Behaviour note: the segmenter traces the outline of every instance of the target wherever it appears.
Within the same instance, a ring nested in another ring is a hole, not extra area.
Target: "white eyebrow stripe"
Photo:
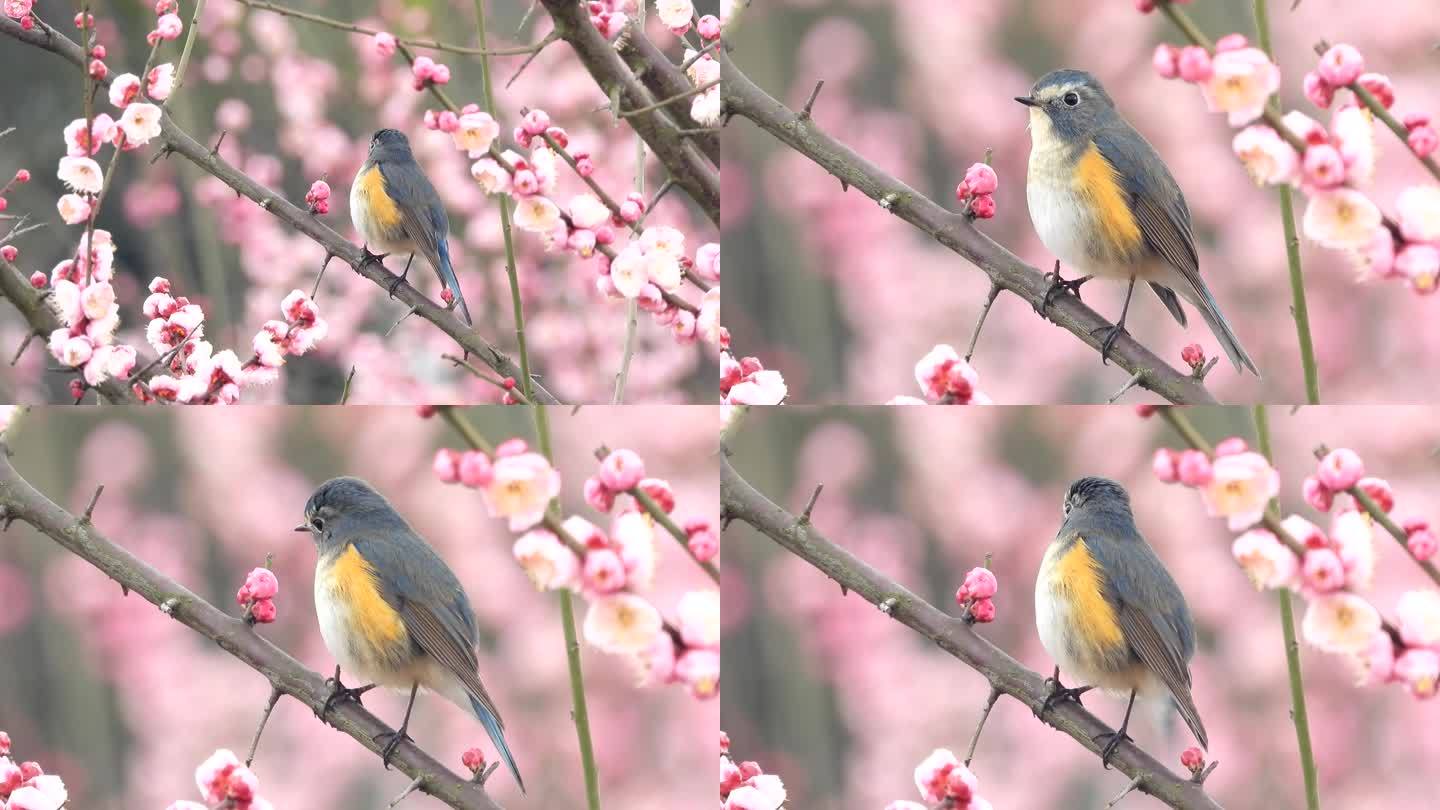
[[[1050,86],[1043,88],[1036,94],[1036,98],[1041,101],[1048,101],[1064,93],[1081,88],[1083,84],[1079,82],[1070,82],[1065,84],[1056,86]]]

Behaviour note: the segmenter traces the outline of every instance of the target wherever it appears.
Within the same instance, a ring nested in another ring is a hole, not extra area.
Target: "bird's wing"
[[[440,255],[440,241],[446,238],[448,230],[448,222],[437,193],[429,181],[417,167],[411,172],[398,172],[390,161],[380,161],[377,165],[384,179],[386,192],[395,203],[400,212],[402,227],[424,256],[438,272],[442,266]]]
[[[1189,212],[1180,189],[1151,146],[1137,133],[1118,128],[1127,125],[1121,124],[1116,127],[1101,129],[1094,135],[1094,142],[1104,158],[1115,168],[1147,245],[1178,270],[1199,291],[1205,289],[1200,277]],[[1149,155],[1151,160],[1142,162],[1141,156]]]
[[[503,730],[503,725],[499,713],[478,676],[478,663],[474,649],[468,639],[458,632],[453,617],[444,617],[448,610],[439,615],[422,602],[406,600],[402,602],[401,613],[408,631],[423,650],[456,676],[464,686],[496,719]]]

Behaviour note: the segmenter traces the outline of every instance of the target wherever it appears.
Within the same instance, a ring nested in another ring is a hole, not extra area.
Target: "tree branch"
[[[962,215],[947,210],[884,171],[766,93],[741,72],[721,49],[715,53],[722,66],[722,92],[726,111],[748,119],[829,172],[846,188],[855,187],[890,213],[907,222],[983,270],[1000,287],[1019,296],[1040,311],[1051,285],[1039,270],[1028,265],[980,231]],[[1141,377],[1140,385],[1177,404],[1214,403],[1214,399],[1201,382],[1170,366],[1131,336],[1121,334],[1110,356],[1118,366]],[[1073,295],[1056,296],[1048,308],[1048,318],[1098,351],[1109,323]]]
[[[654,44],[649,38],[637,31],[621,39],[616,48],[626,63],[654,97],[659,98],[672,97],[684,91],[692,85],[683,69],[674,65]],[[717,132],[691,137],[714,166],[720,166],[720,140]],[[682,130],[701,129],[700,124],[690,116],[688,108],[682,106],[671,109],[670,114]]]
[[[784,548],[819,569],[845,589],[857,593],[892,618],[935,643],[940,648],[985,676],[992,688],[1011,696],[1038,713],[1048,693],[1044,676],[1028,669],[977,633],[961,619],[946,614],[843,549],[754,489],[732,466],[723,453],[720,459],[722,514],[746,522]],[[1138,790],[1152,795],[1172,808],[1220,810],[1220,805],[1188,779],[1176,775],[1137,745],[1126,743],[1117,750],[1110,763],[1126,775],[1139,780]],[[1093,738],[1111,730],[1081,705],[1063,701],[1044,715],[1043,722],[1065,733],[1098,756],[1101,747]]]
[[[585,5],[575,0],[541,0],[554,22],[556,33],[571,46],[606,96],[619,101],[617,109],[637,109],[654,104],[657,100],[620,57],[612,43],[604,38],[590,21]],[[665,166],[677,185],[688,194],[717,227],[720,221],[719,173],[709,163],[696,145],[678,131],[677,119],[664,107],[626,119]],[[642,32],[631,30],[625,36],[644,37]]]
[[[174,153],[181,155],[325,248],[329,254],[346,262],[361,275],[387,291],[399,280],[378,262],[366,262],[360,249],[313,215],[291,203],[280,194],[261,185],[225,161],[178,126],[167,113],[162,116],[161,154]],[[400,282],[395,291],[395,297],[452,338],[469,353],[501,375],[521,380],[525,377],[517,365],[495,346],[467,327],[450,311],[432,301],[407,282]],[[22,42],[56,53],[83,70],[84,61],[81,47],[57,31],[40,25],[27,32],[14,20],[0,15],[0,32]],[[536,401],[558,404],[558,400],[538,383],[533,383],[533,391]],[[108,85],[112,77],[107,77],[100,84]]]
[[[106,574],[129,592],[135,592],[171,618],[212,640],[222,649],[265,677],[274,690],[292,696],[319,714],[331,692],[322,675],[312,671],[260,635],[239,618],[227,614],[100,534],[91,524],[65,511],[31,486],[11,465],[8,448],[0,446],[0,510],[7,524],[13,520],[23,521]],[[426,777],[420,789],[458,810],[501,810],[480,785],[458,776],[411,742],[399,746],[390,762],[410,777]],[[345,701],[335,704],[327,716],[332,725],[378,755],[382,747],[374,738],[392,730],[357,702]]]

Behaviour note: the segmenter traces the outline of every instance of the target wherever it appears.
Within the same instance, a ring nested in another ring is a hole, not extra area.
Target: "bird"
[[[1036,82],[1028,95],[1014,98],[1028,108],[1032,142],[1027,173],[1027,203],[1032,222],[1043,244],[1058,260],[1042,309],[1049,306],[1055,294],[1066,288],[1078,296],[1080,285],[1096,276],[1130,282],[1120,317],[1102,340],[1101,355],[1104,363],[1120,334],[1126,334],[1125,323],[1136,280],[1145,280],[1182,327],[1188,320],[1177,295],[1196,307],[1237,371],[1259,373],[1200,274],[1190,215],[1181,189],[1153,147],[1124,119],[1098,79],[1082,70],[1064,69],[1049,72]],[[1066,281],[1060,277],[1061,262],[1086,275]]]
[[[350,194],[350,210],[353,224],[365,242],[365,259],[381,260],[392,253],[410,253],[404,272],[390,287],[391,296],[407,277],[415,252],[421,253],[434,269],[442,282],[455,296],[451,308],[458,307],[460,319],[469,327],[473,323],[450,258],[448,246],[448,218],[438,194],[414,158],[407,137],[396,129],[380,129],[372,137],[367,158],[357,173]],[[370,252],[372,246],[383,252],[378,254]]]
[[[381,751],[385,768],[401,741],[408,739],[407,728],[418,691],[423,685],[478,718],[523,793],[524,783],[504,735],[504,725],[497,708],[479,678],[477,654],[478,630],[468,597],[453,571],[382,495],[360,478],[340,477],[324,482],[313,492],[304,508],[304,520],[294,531],[310,533],[318,552],[314,593],[322,640],[337,661],[331,692],[320,714],[324,716],[336,700],[355,699],[377,685],[411,692],[400,730],[376,736],[389,738]],[[342,668],[372,683],[347,689],[339,679]]]
[[[1130,695],[1120,730],[1097,735],[1096,742],[1104,738],[1102,765],[1106,767],[1122,740],[1128,740],[1128,722],[1137,697],[1171,702],[1203,748],[1208,748],[1208,738],[1192,696],[1192,682],[1188,664],[1195,651],[1195,629],[1183,593],[1135,525],[1128,492],[1114,480],[1087,476],[1072,483],[1064,497],[1062,525],[1045,553],[1035,584],[1036,626],[1043,646],[1056,665],[1040,715],[1060,700],[1075,699],[1093,688]],[[1059,680],[1062,669],[1085,685],[1066,689]]]

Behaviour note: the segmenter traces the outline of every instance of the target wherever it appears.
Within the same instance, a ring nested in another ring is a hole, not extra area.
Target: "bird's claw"
[[[1037,309],[1037,314],[1045,316],[1051,307],[1056,296],[1067,290],[1075,295],[1077,299],[1081,299],[1080,287],[1094,277],[1089,275],[1067,280],[1061,277],[1060,270],[1060,264],[1057,260],[1053,271],[1045,273],[1043,277],[1051,282],[1040,305]]]
[[[336,677],[327,678],[325,683],[332,689],[317,716],[323,721],[332,709],[337,701],[352,700],[363,706],[361,696],[375,687],[375,684],[351,688],[345,687],[339,679],[339,674],[337,670]]]
[[[362,245],[362,264],[374,262],[379,264],[383,267],[383,260],[389,256],[389,253],[377,254],[370,251],[368,245]]]
[[[1121,335],[1129,335],[1128,331],[1120,324],[1109,326],[1099,327],[1090,333],[1093,335],[1103,332],[1107,333],[1101,343],[1101,352],[1102,364],[1108,364],[1108,358],[1114,347],[1114,345]]]
[[[1042,704],[1037,716],[1042,718],[1057,703],[1072,699],[1078,705],[1082,705],[1081,696],[1095,687],[1087,686],[1065,688],[1057,678],[1051,677],[1044,681],[1050,690]]]
[[[1102,768],[1106,769],[1110,767],[1108,763],[1122,742],[1133,742],[1132,738],[1122,730],[1118,732],[1104,732],[1093,737],[1093,741],[1098,743],[1103,739],[1108,739],[1101,751]]]
[[[390,769],[389,762],[399,745],[405,741],[413,742],[413,738],[402,730],[383,732],[374,736],[374,741],[378,742],[383,738],[390,738],[381,749],[382,764],[386,770]]]

